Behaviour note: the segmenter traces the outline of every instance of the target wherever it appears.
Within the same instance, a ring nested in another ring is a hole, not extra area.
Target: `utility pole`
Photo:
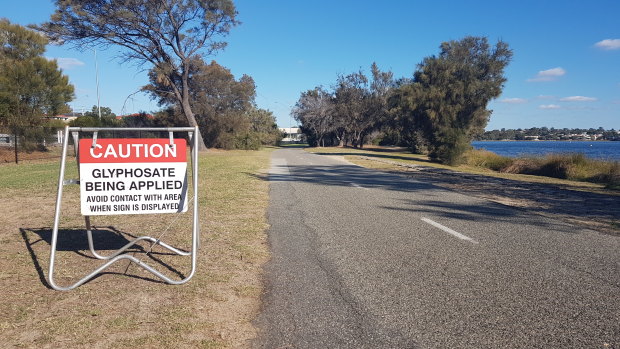
[[[97,58],[96,49],[94,49],[94,54],[96,69],[96,86],[97,96],[97,100],[98,116],[100,120],[101,118],[100,100],[99,87],[98,66]]]

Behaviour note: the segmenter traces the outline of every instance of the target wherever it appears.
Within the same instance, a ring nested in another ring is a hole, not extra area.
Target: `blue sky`
[[[257,86],[257,105],[273,111],[281,127],[288,127],[292,121],[288,113],[302,92],[320,85],[329,87],[335,83],[338,74],[346,74],[362,69],[368,73],[371,63],[376,62],[382,70],[391,70],[396,77],[411,77],[417,65],[424,57],[437,54],[441,41],[456,40],[468,35],[485,36],[494,44],[498,39],[507,42],[514,51],[513,60],[506,70],[507,81],[503,94],[488,106],[494,111],[487,129],[543,127],[620,128],[620,0],[589,1],[529,1],[393,1],[317,0],[313,1],[237,0],[236,4],[242,24],[234,28],[227,38],[228,48],[213,57],[208,57],[227,67],[238,77],[247,74],[253,77]],[[122,65],[114,58],[117,50],[97,51],[99,70],[101,105],[111,107],[116,114],[158,110],[158,106],[142,93],[132,94],[147,82],[145,68],[129,64]],[[93,51],[79,52],[66,47],[49,46],[46,57],[57,58],[76,89],[76,99],[70,105],[78,110],[89,110],[96,102],[95,64]],[[0,16],[19,24],[41,23],[49,18],[54,8],[53,2],[45,0],[0,1]]]

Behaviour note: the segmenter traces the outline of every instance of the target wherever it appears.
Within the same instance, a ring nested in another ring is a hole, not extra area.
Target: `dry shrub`
[[[500,172],[520,174],[525,174],[542,176],[579,181],[585,181],[606,184],[607,188],[617,189],[620,188],[620,164],[617,162],[611,162],[589,159],[583,154],[579,153],[572,154],[549,154],[544,157],[532,158],[518,158],[509,163],[509,165],[499,170]]]
[[[609,166],[609,169],[607,173],[606,172],[606,177],[604,183],[606,183],[606,188],[611,189],[620,190],[620,162],[616,161]]]
[[[500,171],[505,168],[511,165],[514,161],[514,159],[507,157],[498,155],[498,154],[485,150],[469,150],[464,156],[466,164],[473,166],[482,167],[490,169],[496,171]]]
[[[620,162],[613,162],[590,159],[581,153],[552,154],[548,154],[543,157],[529,157],[513,158],[502,156],[486,150],[470,150],[464,154],[463,160],[467,165],[485,168],[505,173],[535,175],[579,181],[584,181],[605,184],[608,189],[620,189]]]
[[[543,176],[565,179],[580,180],[585,180],[593,175],[588,167],[596,161],[592,160],[588,160],[583,153],[573,153],[571,154],[548,154],[544,159],[541,167],[535,174]]]
[[[509,165],[499,171],[501,172],[517,174],[536,174],[539,169],[540,169],[542,161],[538,158],[517,158],[512,161]]]

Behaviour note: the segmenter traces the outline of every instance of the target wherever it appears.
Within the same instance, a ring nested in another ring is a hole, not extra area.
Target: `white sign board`
[[[81,215],[108,215],[131,214],[168,213],[187,212],[187,166],[186,155],[187,146],[185,139],[174,139],[174,143],[170,144],[170,139],[97,139],[93,148],[93,139],[81,139],[79,146]]]

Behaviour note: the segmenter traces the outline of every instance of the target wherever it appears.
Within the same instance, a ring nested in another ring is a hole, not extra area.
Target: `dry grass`
[[[45,161],[49,161],[53,159],[60,159],[62,146],[55,145],[48,147],[46,151],[24,151],[18,148],[18,159],[19,163],[25,163]],[[2,146],[0,149],[0,164],[7,163],[15,163],[15,157],[14,148],[10,147]]]
[[[61,292],[50,289],[46,281],[49,258],[49,246],[59,163],[49,161],[16,166],[9,164],[0,166],[0,291],[4,295],[0,300],[0,330],[3,346],[31,348],[85,347],[92,348],[127,347],[234,348],[247,347],[256,330],[250,322],[258,311],[262,287],[260,274],[262,265],[268,258],[265,233],[267,226],[265,212],[268,202],[268,183],[259,177],[269,166],[269,150],[256,151],[212,151],[200,156],[200,193],[201,245],[196,276],[185,285],[173,286],[159,282],[149,273],[126,261],[116,263],[102,275],[72,291]],[[191,206],[188,213],[177,215],[134,215],[94,217],[93,222],[101,239],[95,242],[105,253],[136,235],[162,236],[163,241],[188,249],[191,241]],[[79,212],[79,192],[77,186],[67,186],[65,190],[57,262],[56,283],[67,286],[102,262],[88,257],[82,218]],[[188,257],[173,256],[156,247],[147,255],[149,244],[144,244],[132,254],[173,278],[179,278],[189,271],[190,261]],[[68,171],[67,178],[75,178],[76,170],[74,165]]]
[[[501,156],[495,153],[489,151],[483,150],[473,150],[464,154],[464,162],[469,165],[477,167],[487,168],[495,171],[499,171],[504,168],[505,168],[513,163],[513,159],[507,157]]]
[[[600,183],[609,188],[614,188],[618,185],[620,174],[620,165],[616,162],[601,161],[587,158],[585,155],[579,153],[569,154],[549,154],[543,157],[515,158],[504,157],[488,151],[482,150],[471,150],[464,155],[466,164],[477,167],[481,167],[504,173],[525,174],[571,180],[596,183]]]

